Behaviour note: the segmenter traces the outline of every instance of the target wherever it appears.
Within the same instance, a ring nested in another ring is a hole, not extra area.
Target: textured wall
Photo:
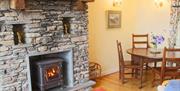
[[[87,49],[88,45],[87,40],[87,11],[75,11],[71,10],[71,2],[65,2],[58,0],[26,0],[26,9],[22,11],[9,9],[6,5],[8,0],[2,0],[5,4],[0,4],[0,19],[1,23],[0,38],[0,91],[27,91],[28,84],[27,80],[28,80],[27,74],[28,70],[27,67],[27,63],[25,59],[26,55],[30,55],[35,54],[46,52],[55,52],[59,51],[67,50],[72,48],[73,52],[74,70],[74,85],[80,84],[85,82],[89,80],[88,69],[88,54]],[[14,45],[14,41],[13,26],[15,24],[23,24],[25,36],[25,44],[18,45]],[[63,26],[62,21],[63,17],[71,17],[70,21],[71,27],[71,34],[62,36],[63,34]]]
[[[170,28],[169,33],[171,37],[169,39],[169,46],[173,48],[174,47],[176,43],[176,39],[178,35],[177,34],[178,30],[178,26],[180,17],[180,7],[175,7],[178,6],[178,5],[180,2],[179,0],[171,0],[171,6],[172,4],[171,11],[171,15],[170,24]]]

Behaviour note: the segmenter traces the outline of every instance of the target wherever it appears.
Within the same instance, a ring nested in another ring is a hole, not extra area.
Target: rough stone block
[[[13,53],[16,53],[14,54],[19,53],[25,53],[26,51],[26,49],[24,48],[19,48],[17,49],[13,49]]]
[[[63,26],[57,26],[57,30],[63,30]]]
[[[39,43],[46,44],[51,41],[52,41],[52,38],[50,37],[39,37],[37,38],[36,39],[36,43]]]
[[[34,32],[38,33],[40,31],[45,31],[47,29],[45,28],[35,27],[37,28],[31,28],[26,32],[34,33],[32,32],[36,33]]]
[[[46,33],[41,36],[46,37],[52,37],[53,35],[53,33],[49,32]]]
[[[12,17],[9,16],[5,17],[5,21],[6,20],[8,21],[6,22],[15,21],[18,19],[16,17]]]
[[[1,4],[0,2],[0,10],[8,10],[9,8],[9,1],[7,0],[0,0]]]
[[[40,26],[40,24],[38,23],[33,23],[29,24],[26,24],[25,27],[34,28],[39,28]]]
[[[6,15],[4,16],[11,17],[18,16],[17,12],[8,12],[3,14]]]
[[[15,35],[6,35],[4,38],[4,40],[13,40],[14,36]]]
[[[27,33],[26,32],[25,37],[31,37],[32,38],[34,37],[38,37],[42,36],[38,33]]]
[[[3,51],[5,52],[0,52],[0,57],[5,56],[12,54],[12,53],[8,51]]]
[[[58,49],[58,47],[54,47],[49,50],[53,51],[57,51]]]
[[[13,35],[13,32],[0,32],[0,36],[7,35]]]
[[[36,12],[38,13],[32,13],[27,15],[26,17],[29,19],[45,19],[46,18],[45,15],[42,15],[41,12]]]
[[[52,31],[56,30],[56,26],[48,26],[47,29],[47,31]]]
[[[76,42],[83,41],[87,41],[87,36],[79,36],[81,37],[77,37],[71,38],[72,42]]]
[[[9,49],[9,47],[5,46],[1,46],[0,48],[0,52],[8,51]]]
[[[25,42],[28,44],[32,44],[36,43],[35,40],[35,38],[25,38]]]
[[[1,91],[16,91],[16,88],[13,86],[10,86],[8,87],[1,88],[4,90]]]
[[[47,51],[48,47],[46,46],[40,46],[42,47],[38,47],[38,51],[43,52],[43,51]]]

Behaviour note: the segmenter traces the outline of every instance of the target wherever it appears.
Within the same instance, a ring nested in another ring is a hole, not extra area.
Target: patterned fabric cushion
[[[165,91],[180,91],[180,80],[170,80],[166,86],[165,87]]]

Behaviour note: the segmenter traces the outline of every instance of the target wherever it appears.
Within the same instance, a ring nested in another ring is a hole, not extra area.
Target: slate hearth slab
[[[63,89],[59,88],[56,88],[48,91],[75,91],[81,89],[90,87],[96,84],[97,83],[93,81],[89,81],[87,82],[86,82],[82,84],[80,84],[76,86],[68,88]]]

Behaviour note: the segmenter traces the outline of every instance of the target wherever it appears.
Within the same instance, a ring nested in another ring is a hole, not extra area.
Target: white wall
[[[88,8],[89,16],[89,54],[90,61],[95,61],[101,64],[103,70],[103,74],[107,74],[118,71],[118,61],[116,45],[116,41],[117,39],[122,42],[122,44],[124,51],[124,56],[126,60],[130,60],[130,56],[126,53],[126,49],[131,48],[131,34],[134,33],[148,33],[153,32],[160,33],[160,32],[165,34],[165,30],[167,30],[169,25],[170,13],[170,8],[167,2],[163,7],[159,8],[154,5],[154,0],[123,0],[122,5],[119,7],[113,7],[112,4],[113,0],[95,0],[95,2],[91,3],[89,3],[89,10]],[[120,10],[122,13],[122,27],[120,28],[112,29],[108,29],[107,26],[107,18],[106,11],[108,10]]]

